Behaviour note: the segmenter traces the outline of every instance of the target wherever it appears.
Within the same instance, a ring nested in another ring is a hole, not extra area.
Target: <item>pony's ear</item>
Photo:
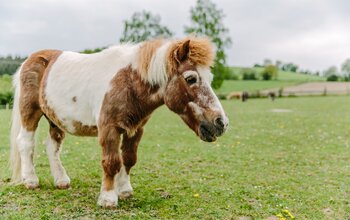
[[[189,47],[190,41],[191,40],[186,40],[185,42],[180,45],[178,49],[176,54],[176,58],[178,62],[182,62],[186,60],[188,58],[190,50],[190,45]]]

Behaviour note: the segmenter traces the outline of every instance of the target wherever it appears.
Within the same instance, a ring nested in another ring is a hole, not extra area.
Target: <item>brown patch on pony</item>
[[[111,89],[105,95],[101,108],[100,116],[98,124],[98,131],[99,141],[103,149],[102,164],[104,171],[104,189],[109,190],[113,188],[115,174],[119,171],[122,160],[125,165],[127,172],[130,172],[130,168],[136,163],[136,152],[138,144],[142,134],[142,128],[149,118],[151,113],[158,107],[164,103],[162,96],[158,95],[159,86],[152,86],[144,81],[138,71],[132,69],[131,64],[121,70],[115,75],[110,84]],[[123,155],[121,155],[119,150],[121,135],[124,135],[122,147]]]
[[[109,124],[112,124],[120,128],[130,136],[132,136],[136,132],[138,128],[143,126],[145,122],[154,109],[158,107],[164,103],[162,97],[157,94],[160,86],[152,86],[145,82],[137,71],[132,69],[131,64],[118,72],[110,83],[111,89],[105,96],[101,108],[99,123],[99,128]]]
[[[97,136],[98,132],[97,126],[92,126],[84,125],[80,122],[78,121],[74,121],[73,123],[74,129],[75,127],[74,134],[74,135],[81,136]]]
[[[50,121],[50,128],[49,132],[52,139],[56,141],[58,143],[56,151],[58,151],[63,139],[64,139],[65,135],[65,133]]]
[[[103,182],[103,190],[112,190],[114,187],[114,177],[116,173],[120,171],[121,165],[121,161],[119,149],[120,141],[120,134],[115,127],[107,126],[109,127],[102,127],[100,131],[99,140],[100,144],[102,147],[102,159],[101,163],[104,171]]]
[[[194,66],[200,65],[201,66],[210,66],[213,64],[215,56],[213,46],[209,39],[205,38],[200,38],[190,37],[183,40],[176,41],[169,47],[168,54],[167,64],[168,72],[171,74],[177,73],[179,65],[184,61],[187,60]]]
[[[138,57],[138,72],[140,73],[143,80],[147,81],[148,70],[153,56],[156,52],[159,47],[164,43],[164,40],[162,39],[157,39],[149,41],[143,43],[139,50]]]
[[[40,106],[42,111],[49,120],[62,130],[65,131],[67,130],[60,120],[58,118],[56,114],[52,108],[48,105],[46,98],[45,90],[46,86],[47,78],[52,66],[58,58],[60,54],[61,56],[62,51],[56,51],[52,51],[55,52],[55,56],[47,57],[46,58],[46,59],[48,63],[47,67],[44,72],[43,75],[40,86],[39,93],[39,100]]]
[[[43,114],[41,107],[40,96],[40,92],[43,79],[45,74],[58,57],[62,52],[57,50],[43,50],[32,54],[24,63],[21,70],[20,77],[21,88],[19,102],[20,112],[21,116],[22,124],[28,131],[34,131],[37,127],[38,123],[40,119]]]
[[[123,163],[125,167],[127,174],[131,173],[130,172],[131,167],[132,167],[136,164],[137,160],[137,151],[138,145],[140,141],[143,134],[143,128],[141,128],[137,130],[134,136],[130,137],[126,134],[123,135],[122,146],[121,145],[122,153]]]

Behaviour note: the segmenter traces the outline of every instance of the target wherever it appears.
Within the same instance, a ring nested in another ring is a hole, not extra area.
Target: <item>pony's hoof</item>
[[[117,206],[116,202],[110,201],[102,201],[97,204],[103,208],[108,209],[113,209],[117,207]]]
[[[112,190],[110,191],[102,191],[98,199],[98,205],[104,208],[113,208],[117,207],[118,198],[114,191]]]
[[[119,192],[118,197],[121,199],[126,200],[124,199],[129,199],[133,197],[133,192],[131,191],[126,191],[122,192]]]
[[[39,187],[39,182],[34,180],[27,180],[29,181],[24,181],[24,186],[28,189],[35,189]]]
[[[70,188],[70,183],[68,182],[58,182],[57,184],[56,182],[56,187],[59,189],[66,189]]]

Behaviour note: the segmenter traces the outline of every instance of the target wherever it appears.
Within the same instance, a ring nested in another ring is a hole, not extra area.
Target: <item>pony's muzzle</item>
[[[217,117],[214,121],[214,123],[211,123],[207,121],[203,121],[200,123],[199,130],[199,137],[204,141],[208,142],[212,142],[214,141],[225,132],[227,125],[222,117]]]

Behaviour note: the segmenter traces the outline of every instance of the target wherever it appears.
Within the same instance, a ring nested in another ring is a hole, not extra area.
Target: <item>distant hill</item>
[[[326,81],[326,78],[324,77],[313,75],[309,75],[300,73],[290,72],[279,70],[277,80],[262,81],[264,80],[242,80],[241,72],[244,67],[231,67],[231,71],[238,76],[240,80],[225,80],[221,88],[215,91],[217,94],[226,95],[233,91],[246,91],[251,92],[269,89],[279,88],[288,86],[301,84],[307,82],[311,82]],[[258,76],[264,68],[259,67],[255,67],[251,69],[254,69],[257,73]]]
[[[288,72],[281,70],[279,70],[278,75],[278,81],[297,81],[301,82],[320,81],[326,81],[326,78],[324,77],[313,75],[304,74],[299,72]],[[244,67],[231,67],[231,70],[236,74],[240,75],[241,72]],[[253,69],[259,74],[262,72],[264,68],[262,67],[254,67]]]

